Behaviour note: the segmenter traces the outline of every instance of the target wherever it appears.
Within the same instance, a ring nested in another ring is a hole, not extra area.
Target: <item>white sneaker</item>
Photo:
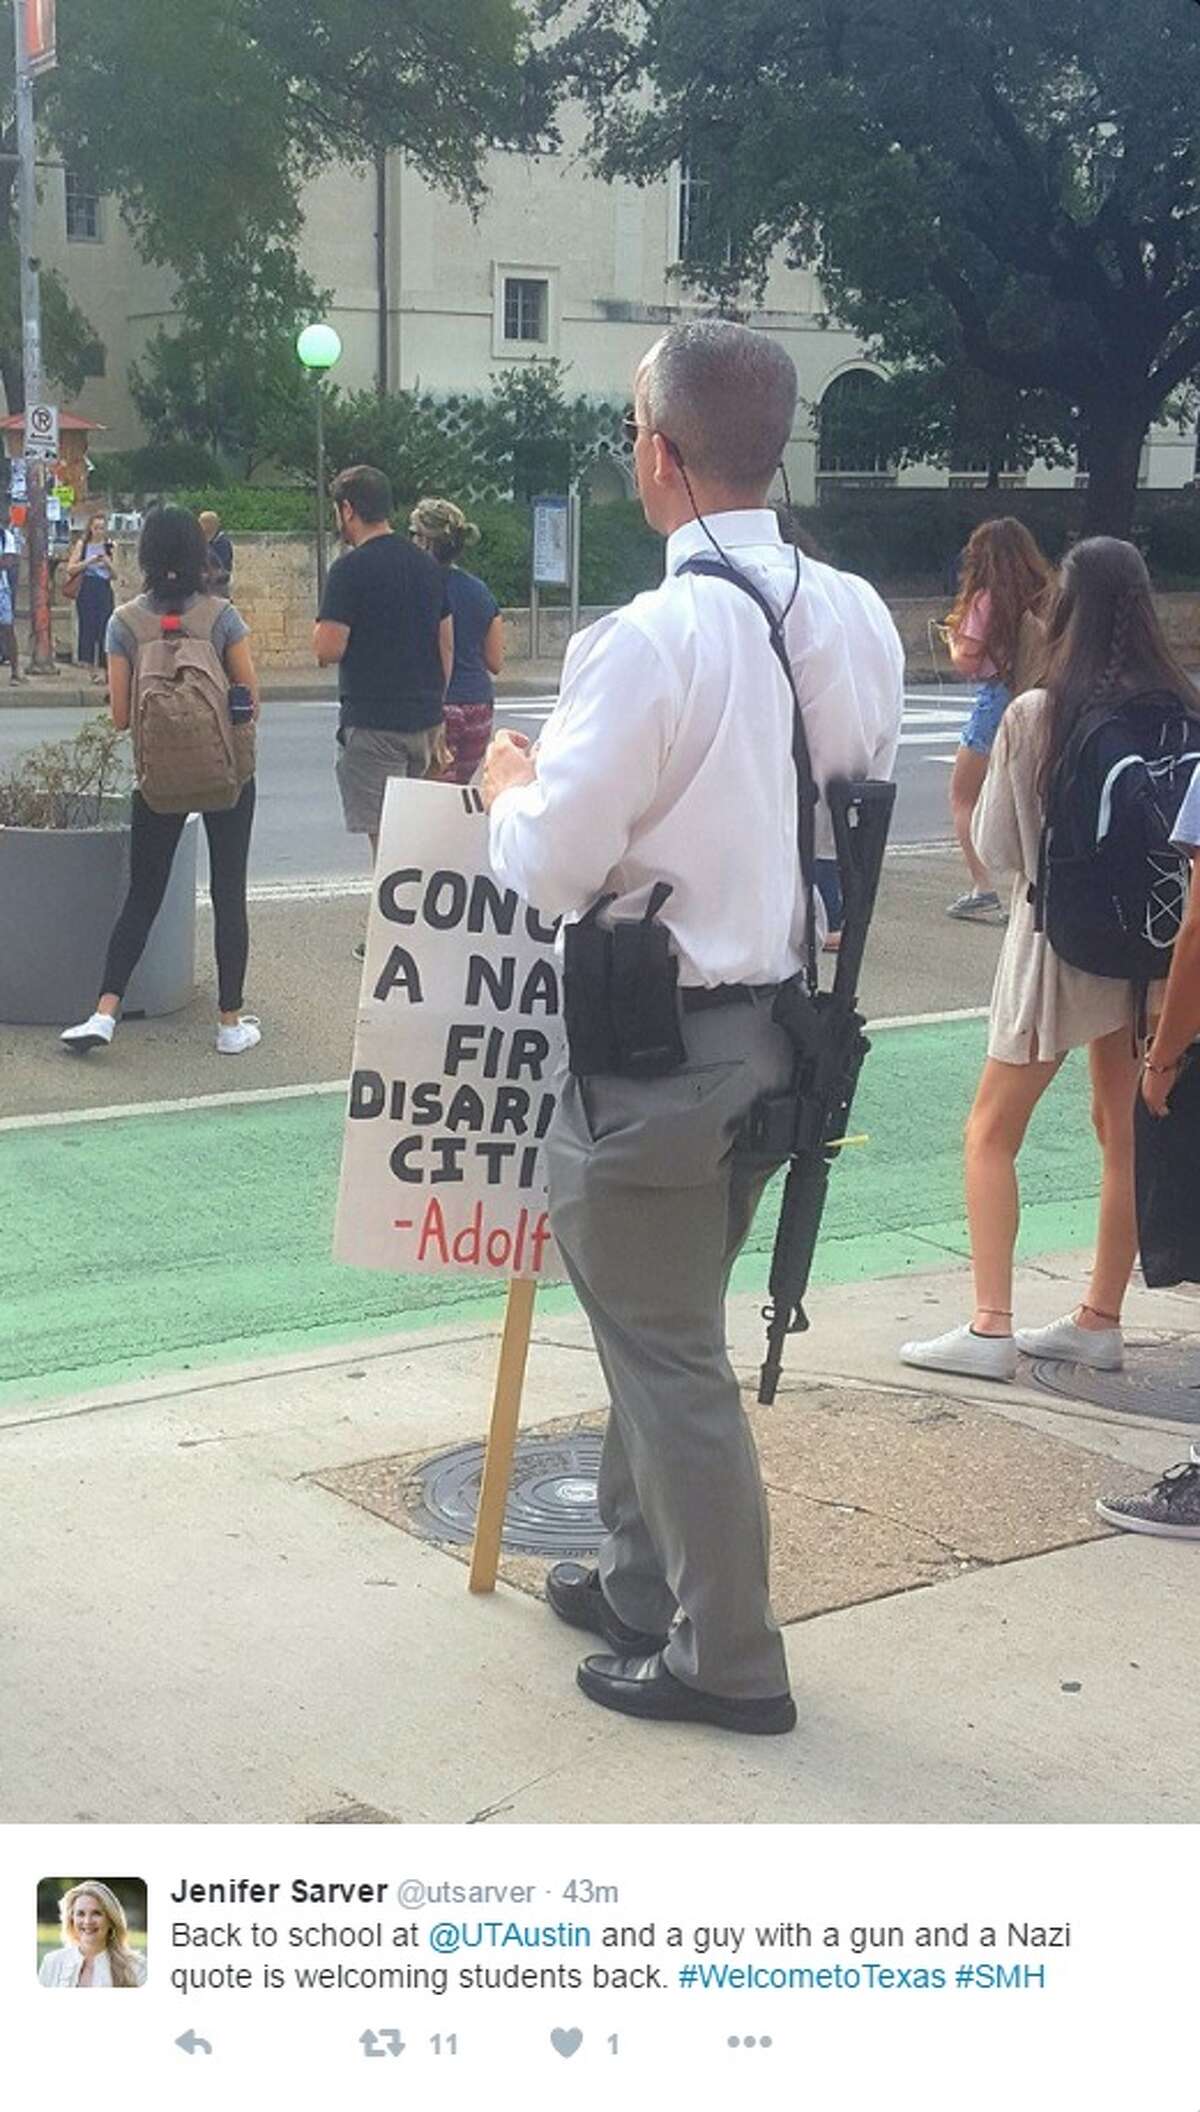
[[[1042,1328],[1017,1330],[1015,1336],[1016,1348],[1023,1354],[1033,1359],[1072,1362],[1093,1370],[1114,1371],[1123,1368],[1123,1336],[1119,1326],[1096,1330],[1083,1329],[1068,1315]]]
[[[96,1012],[80,1024],[63,1031],[60,1036],[61,1043],[73,1053],[85,1054],[100,1046],[108,1046],[112,1042],[116,1024],[116,1018]]]
[[[260,1022],[254,1015],[244,1015],[237,1024],[219,1024],[216,1042],[218,1053],[231,1054],[242,1053],[258,1045],[262,1038]]]
[[[1016,1344],[1011,1336],[986,1336],[975,1333],[969,1325],[963,1325],[934,1338],[906,1343],[900,1347],[899,1356],[903,1363],[921,1368],[995,1380],[1010,1380],[1015,1376],[1017,1365]]]

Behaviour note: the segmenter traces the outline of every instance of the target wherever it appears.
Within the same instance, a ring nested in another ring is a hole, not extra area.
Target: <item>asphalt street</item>
[[[267,702],[262,709],[259,790],[251,869],[252,884],[275,892],[324,881],[347,884],[367,877],[363,841],[345,833],[332,774],[337,705],[317,698]],[[899,798],[892,839],[897,844],[946,842],[951,836],[946,800],[947,780],[970,699],[968,690],[920,684],[908,692],[898,768]],[[30,747],[71,737],[83,721],[77,706],[9,708],[0,713],[0,770]],[[507,697],[498,705],[497,722],[536,737],[552,706],[552,698]]]

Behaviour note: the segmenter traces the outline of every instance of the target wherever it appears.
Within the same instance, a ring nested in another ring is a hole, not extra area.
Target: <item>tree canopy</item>
[[[1030,408],[1032,428],[1073,432],[1090,476],[1088,527],[1128,532],[1143,438],[1167,402],[1200,371],[1200,194],[1196,129],[1200,100],[1200,12],[1192,0],[983,0],[968,8],[953,0],[677,0],[544,0],[547,17],[562,24],[553,55],[558,82],[588,105],[593,152],[603,172],[649,182],[679,159],[705,171],[710,202],[689,252],[687,272],[727,307],[754,296],[780,243],[792,263],[816,268],[832,315],[856,330],[879,359],[950,380],[968,370]]]
[[[117,199],[144,255],[178,274],[177,308],[185,327],[210,350],[248,315],[259,337],[280,314],[282,293],[289,287],[294,312],[312,292],[294,266],[304,182],[334,161],[363,162],[382,149],[400,149],[429,180],[473,206],[481,199],[481,156],[493,141],[521,143],[546,117],[538,67],[526,48],[526,20],[517,0],[292,0],[179,0],[123,0],[119,8],[85,0],[58,0],[58,66],[36,83],[40,137],[67,163]],[[0,165],[0,255],[14,247],[15,177],[11,163]],[[11,39],[0,38],[0,111],[5,111],[3,150],[13,152]],[[21,401],[18,344],[0,343],[0,360],[11,406]],[[47,317],[47,365],[68,384],[74,370],[56,363]]]

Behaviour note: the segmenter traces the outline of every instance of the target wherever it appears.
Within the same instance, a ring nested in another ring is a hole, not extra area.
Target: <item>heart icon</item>
[[[568,2031],[560,2029],[553,2030],[550,2035],[551,2043],[554,2048],[564,2059],[568,2059],[576,2053],[582,2043],[583,2033],[577,2028]]]

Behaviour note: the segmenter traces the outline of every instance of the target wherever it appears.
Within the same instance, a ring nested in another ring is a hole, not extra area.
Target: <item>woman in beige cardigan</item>
[[[1120,1310],[1136,1254],[1132,1117],[1141,1063],[1135,1052],[1132,985],[1074,968],[1057,957],[1036,925],[1030,894],[1037,876],[1045,787],[1079,720],[1102,704],[1152,691],[1174,693],[1200,721],[1200,695],[1168,647],[1158,622],[1145,563],[1133,544],[1099,537],[1076,545],[1065,561],[1048,633],[1045,685],[1013,700],[1002,721],[974,824],[975,846],[988,869],[1013,875],[1010,918],[993,991],[987,1059],[965,1134],[965,1175],[975,1289],[973,1320],[934,1339],[904,1344],[901,1361],[919,1367],[1004,1380],[1015,1376],[1017,1352],[1115,1370],[1123,1361]],[[1085,1300],[1072,1314],[1043,1329],[1012,1331],[1012,1275],[1020,1206],[1015,1164],[1031,1115],[1069,1050],[1088,1047],[1095,1124],[1103,1159],[1096,1256]]]

